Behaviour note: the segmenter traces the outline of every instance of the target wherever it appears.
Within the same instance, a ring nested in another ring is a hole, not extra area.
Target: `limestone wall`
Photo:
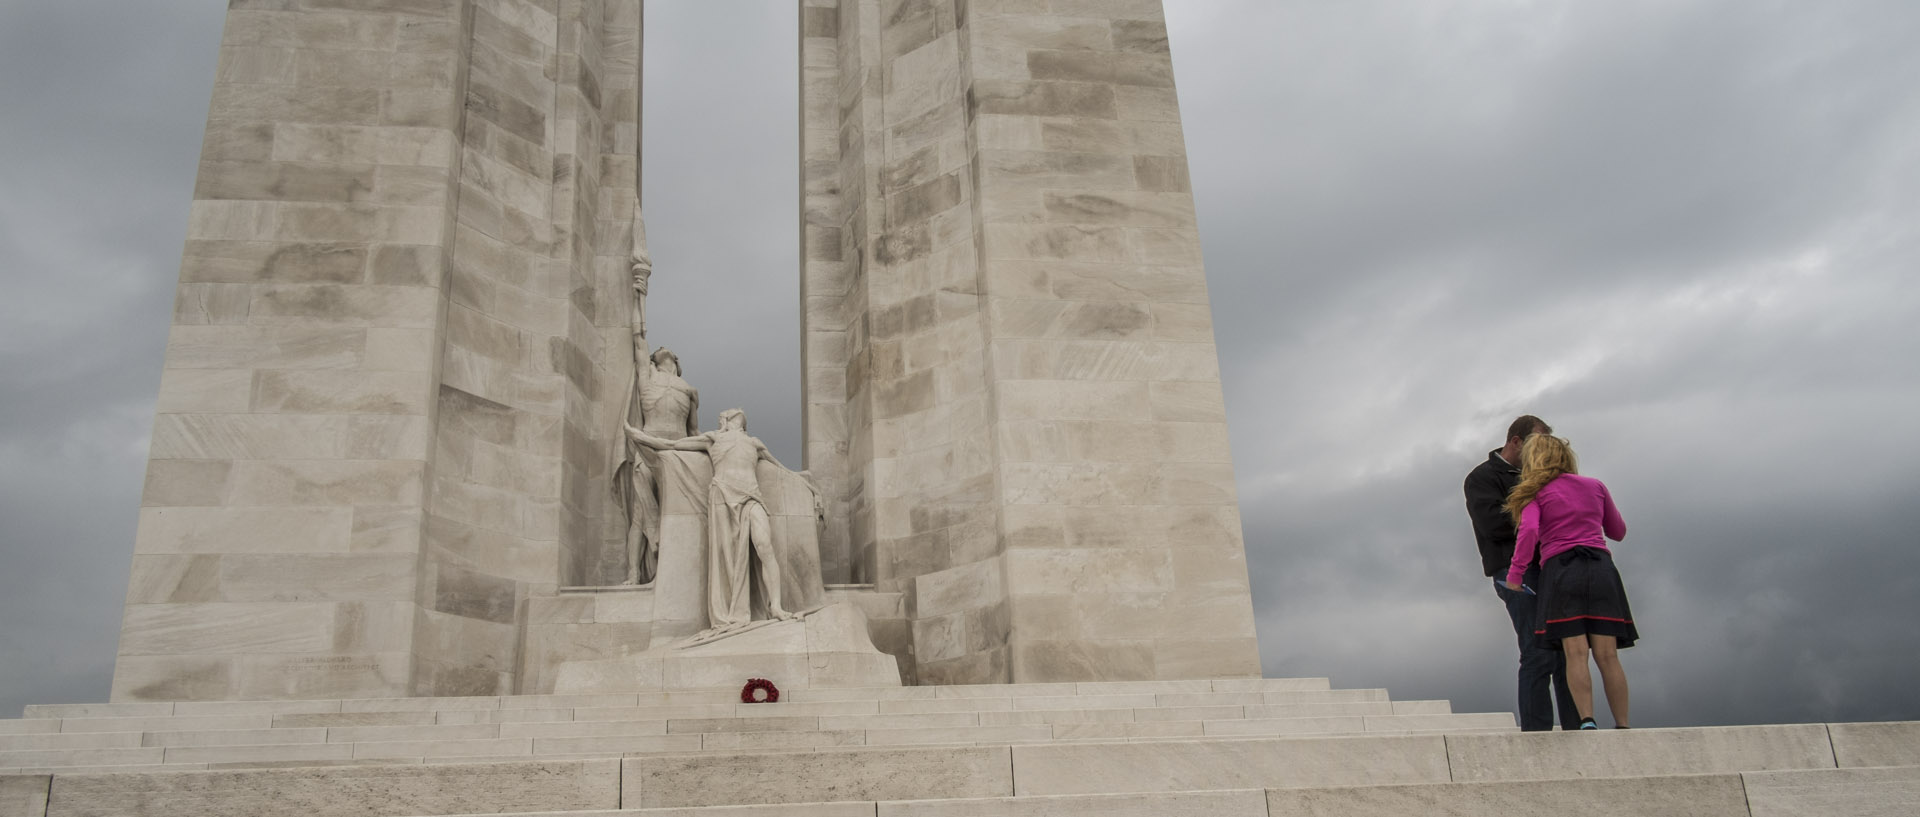
[[[459,170],[459,91],[465,64],[465,3],[387,4],[393,10],[359,11],[350,3],[310,3],[311,10],[283,11],[278,3],[234,2],[224,34],[164,371],[113,693],[115,700],[406,694],[410,672],[416,571],[431,456],[431,433],[453,201],[451,179]]]
[[[171,332],[113,694],[117,701],[513,693],[525,600],[564,584],[597,583],[607,571],[606,449],[627,377],[626,261],[636,169],[640,0],[236,0],[229,11]]]
[[[803,52],[809,284],[820,283],[804,314],[809,343],[808,409],[839,421],[808,428],[809,468],[845,469],[844,500],[851,509],[852,573],[909,593],[918,677],[925,682],[1100,680],[1256,675],[1259,669],[1217,363],[1164,22],[1158,0],[806,0]],[[825,362],[845,357],[844,381]]]

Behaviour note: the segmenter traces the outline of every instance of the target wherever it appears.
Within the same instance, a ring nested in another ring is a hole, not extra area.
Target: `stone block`
[[[1367,732],[1453,731],[1517,730],[1518,726],[1512,713],[1438,713],[1434,714],[1399,714],[1384,716],[1369,716],[1365,718]]]
[[[1005,797],[1015,794],[1008,747],[978,748],[830,750],[803,754],[725,754],[684,757],[637,758],[625,760],[625,780],[638,789],[637,803],[631,796],[625,805],[647,808],[740,804],[803,803],[836,800],[897,800],[915,798]]]
[[[1750,772],[1742,775],[1746,803],[1753,817],[1826,817],[1830,815],[1850,815],[1854,817],[1893,817],[1912,814],[1916,803],[1920,803],[1920,768],[1906,766],[1889,768],[1849,768],[1809,771]]]
[[[230,199],[284,201],[354,201],[366,199],[374,189],[375,168],[371,165],[319,165],[283,162],[202,162],[196,182],[194,198],[211,200]]]
[[[354,757],[352,746],[347,744],[306,743],[302,744],[185,746],[165,748],[167,764],[248,763],[315,763],[347,760]]]
[[[858,731],[815,731],[811,732],[752,732],[706,733],[699,736],[701,749],[705,751],[731,751],[736,752],[790,750],[859,746],[867,744],[866,733]]]
[[[293,460],[289,461],[245,461],[236,463],[229,501],[236,506],[310,506],[339,511],[343,506],[362,505],[414,504],[421,502],[424,491],[424,463],[419,461],[357,461]]]
[[[436,741],[489,740],[501,737],[501,724],[463,724],[459,725],[419,724],[383,724],[355,726],[332,726],[327,729],[326,742],[336,743],[411,741],[415,742]]]
[[[322,713],[295,713],[275,715],[272,721],[273,728],[386,726],[391,725],[429,725],[436,722],[436,714],[430,711],[370,712],[344,712],[334,711]]]
[[[333,607],[327,604],[265,604],[203,603],[193,604],[129,605],[125,612],[119,650],[122,655],[173,655],[186,653],[323,652],[331,647],[333,635]]]
[[[874,817],[874,803],[860,802],[832,803],[758,805],[630,810],[615,812],[549,812],[525,815],[520,817]]]
[[[903,700],[879,700],[879,715],[908,715],[942,713],[966,713],[990,711],[1011,711],[1013,698],[996,698],[907,699]]]
[[[699,751],[706,748],[699,733],[690,735],[557,737],[534,739],[532,753],[539,755],[615,754],[628,753],[686,753]]]
[[[1176,707],[1158,707],[1133,710],[1134,720],[1143,722],[1154,721],[1202,721],[1240,719],[1250,707],[1229,706]]]
[[[1891,766],[1920,766],[1920,722],[1902,722],[1828,724],[1828,730],[1836,761],[1840,767]]]
[[[247,414],[159,414],[155,419],[150,455],[154,459],[323,459],[342,455],[348,422],[346,418],[308,415],[267,416]]]
[[[1553,813],[1584,817],[1610,817],[1627,814],[1655,817],[1743,817],[1748,814],[1739,776],[1733,775],[1690,776],[1495,783],[1458,783],[1293,789],[1271,788],[1265,793],[1270,813],[1311,817],[1394,817],[1407,814],[1469,816],[1537,813],[1543,804],[1550,804]]]
[[[1446,782],[1449,778],[1446,739],[1438,736],[1398,737],[1039,745],[1012,747],[1014,773],[1020,795],[1082,794]]]
[[[174,369],[347,369],[360,366],[365,344],[364,329],[347,328],[284,326],[200,326],[176,325],[170,332],[166,356],[167,368]]]
[[[126,748],[92,749],[44,749],[9,751],[0,751],[0,768],[49,768],[74,767],[130,766],[162,763],[163,748]]]
[[[875,729],[865,731],[865,741],[867,745],[995,744],[1045,741],[1053,739],[1053,727],[1045,724],[903,729]]]
[[[122,654],[116,658],[112,694],[112,698],[119,700],[153,700],[166,701],[216,699],[233,697],[235,674],[231,656],[135,656]]]
[[[1022,15],[996,15],[984,13],[972,22],[972,34],[978,47],[1018,47],[1028,49],[1080,50],[1111,50],[1113,43],[1111,27],[1106,20],[1063,17]]]
[[[486,759],[531,756],[533,739],[503,739],[471,739],[367,742],[351,744],[352,757],[397,759],[418,758],[473,758]]]
[[[1075,549],[1013,550],[1006,555],[1013,594],[1080,593],[1147,593],[1172,591],[1173,572],[1170,555],[1161,550]]]
[[[168,369],[163,371],[156,410],[161,413],[182,412],[245,412],[249,410],[251,392],[252,372],[245,370],[193,369]]]
[[[30,751],[76,749],[136,748],[142,747],[142,735],[137,732],[99,732],[95,733],[0,735],[0,751]]]
[[[237,730],[153,731],[142,735],[142,745],[152,747],[222,747],[288,744],[315,744],[327,742],[328,730],[321,728],[289,729],[284,728]]]
[[[1052,14],[1064,17],[1082,17],[1103,18],[1119,21],[1160,21],[1164,19],[1163,0],[1048,0]]]
[[[1537,733],[1502,735],[1453,735],[1446,738],[1453,779],[1463,781],[1504,781],[1550,779],[1574,776],[1621,777],[1667,774],[1704,774],[1795,769],[1834,768],[1834,757],[1824,724],[1720,727],[1666,730],[1662,729],[1605,730],[1597,734]]]
[[[1203,724],[1197,721],[1153,721],[1149,722],[1109,723],[1065,723],[1053,725],[1053,738],[1057,740],[1125,740],[1176,738],[1196,738],[1204,735]]]
[[[1204,721],[1202,731],[1208,736],[1280,736],[1303,735],[1359,734],[1368,731],[1365,719],[1360,716],[1324,716],[1274,719],[1250,719],[1240,718]]]
[[[220,559],[219,584],[221,600],[237,602],[287,602],[409,599],[415,582],[414,570],[417,558],[409,555],[357,554],[231,554]]]
[[[445,167],[453,160],[455,143],[451,133],[441,128],[379,127],[282,123],[274,129],[272,155],[276,161],[319,163],[350,166],[367,165],[401,165]]]
[[[51,775],[0,775],[0,817],[44,817],[51,783]]]
[[[668,734],[716,732],[806,731],[820,729],[819,719],[812,717],[735,717],[711,719],[673,719],[668,721],[667,730]]]
[[[980,799],[937,801],[884,802],[877,804],[877,817],[974,817],[978,815],[995,815],[999,817],[1265,817],[1269,814],[1265,791],[1254,789],[1229,791],[1185,792],[1157,794],[1092,795]]]
[[[250,241],[189,240],[182,261],[182,283],[267,283],[351,284],[363,281],[368,257],[367,248],[358,244],[290,243]]]
[[[1010,710],[1006,711],[986,711],[975,713],[981,725],[991,726],[998,725],[1039,724],[1135,723],[1134,710],[1125,708],[1103,709]]]
[[[350,766],[154,774],[62,775],[61,794],[48,817],[116,817],[133,813],[148,817],[248,817],[264,813],[294,813],[316,817],[379,815],[523,812],[538,809],[614,809],[620,806],[620,770],[615,760],[558,760],[490,764]]]

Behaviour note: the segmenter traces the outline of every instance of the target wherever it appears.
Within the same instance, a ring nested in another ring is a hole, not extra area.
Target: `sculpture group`
[[[618,463],[614,466],[612,490],[627,520],[627,585],[648,585],[656,578],[662,543],[662,492],[670,492],[695,508],[704,509],[706,520],[705,552],[708,626],[702,637],[739,629],[754,620],[753,588],[757,586],[764,617],[783,621],[799,618],[782,604],[781,548],[798,545],[776,540],[756,469],[762,460],[787,472],[762,441],[746,433],[745,410],[737,408],[721,412],[718,430],[699,432],[699,392],[684,379],[677,355],[665,347],[649,351],[644,312],[652,266],[645,245],[645,229],[636,211],[632,273],[632,345],[635,375],[624,414]],[[816,488],[808,481],[817,520],[825,509]]]

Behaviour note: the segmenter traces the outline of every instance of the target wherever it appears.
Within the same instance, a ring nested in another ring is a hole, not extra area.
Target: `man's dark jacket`
[[[1485,575],[1489,577],[1505,576],[1515,548],[1516,530],[1504,507],[1505,501],[1520,477],[1520,468],[1503,461],[1497,449],[1489,453],[1487,460],[1476,467],[1467,476],[1464,483],[1466,507],[1472,522]]]

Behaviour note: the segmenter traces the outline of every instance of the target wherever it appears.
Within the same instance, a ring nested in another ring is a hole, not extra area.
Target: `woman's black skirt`
[[[1581,546],[1547,559],[1542,568],[1534,632],[1547,648],[1560,649],[1564,638],[1589,634],[1615,637],[1620,650],[1633,646],[1638,636],[1622,581],[1608,549]]]

